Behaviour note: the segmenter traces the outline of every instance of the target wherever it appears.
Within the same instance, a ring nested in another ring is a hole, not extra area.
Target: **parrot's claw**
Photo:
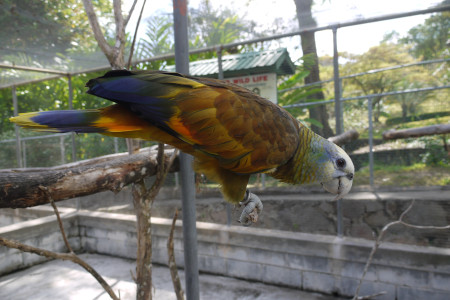
[[[250,226],[253,224],[251,223],[256,223],[258,219],[258,214],[260,214],[261,213],[263,209],[263,205],[260,199],[254,194],[247,190],[243,201],[238,204],[243,205],[244,205],[244,208],[238,221],[239,222],[244,226]]]

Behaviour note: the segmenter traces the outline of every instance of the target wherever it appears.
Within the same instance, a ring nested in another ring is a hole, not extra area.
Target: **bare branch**
[[[134,1],[128,15],[127,16],[124,22],[124,27],[126,27],[132,15],[136,4],[137,4],[137,0],[134,0]],[[143,8],[145,5],[145,0],[144,1]],[[141,14],[142,16],[142,13]],[[138,22],[139,24],[139,21]]]
[[[40,186],[41,189],[45,191],[48,195],[48,197],[53,208],[57,219],[60,230],[61,233],[66,247],[70,253],[74,253],[74,252],[70,245],[66,235],[65,232],[63,224],[58,210],[56,205],[49,192],[47,188],[43,186]]]
[[[131,69],[131,65],[132,59],[134,52],[135,43],[137,38],[138,29],[140,24],[143,12],[146,2],[146,0],[144,0],[136,26],[134,35],[131,47],[128,61],[127,65],[127,69]],[[130,14],[125,22],[125,26],[129,19],[130,16]],[[132,8],[133,10],[135,3],[136,5],[136,0],[135,1]]]
[[[424,136],[440,134],[450,133],[450,124],[438,124],[436,125],[427,126],[423,127],[413,128],[398,130],[390,130],[383,132],[383,139],[389,140],[392,139],[398,139]]]
[[[174,250],[174,246],[173,239],[175,226],[178,215],[178,209],[176,209],[175,212],[172,222],[171,228],[169,236],[167,243],[168,255],[168,264],[171,275],[174,288],[177,298],[177,300],[184,300],[184,292],[182,288],[179,276],[175,259]]]
[[[73,253],[58,253],[35,247],[23,244],[17,241],[7,239],[0,237],[0,244],[7,247],[17,249],[24,252],[32,253],[49,258],[56,259],[66,260],[71,261],[81,266],[93,276],[101,285],[110,296],[113,300],[119,300],[112,289],[99,273],[94,269],[87,263]]]
[[[359,138],[359,134],[356,130],[352,129],[341,134],[333,137],[329,137],[328,140],[340,146],[341,146],[354,140],[356,140]]]
[[[109,61],[113,56],[113,47],[110,46],[107,42],[102,32],[95,12],[91,0],[83,0],[84,7],[87,15],[96,40],[99,46],[102,50],[105,55],[106,55]]]
[[[363,281],[367,273],[368,269],[372,262],[375,253],[380,246],[383,238],[385,234],[388,230],[392,226],[400,224],[409,227],[419,229],[428,229],[441,230],[450,229],[450,225],[444,226],[423,226],[410,224],[403,221],[403,219],[406,215],[412,208],[415,202],[414,199],[407,208],[403,211],[398,220],[389,223],[384,226],[381,231],[377,238],[373,247],[370,253],[358,285],[354,295],[353,300],[367,299],[367,296],[359,297],[359,292]]]

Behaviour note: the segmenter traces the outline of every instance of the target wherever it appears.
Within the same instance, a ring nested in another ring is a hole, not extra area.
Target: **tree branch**
[[[134,0],[134,1],[128,15],[127,16],[124,22],[124,27],[126,27],[133,13],[135,7],[137,3],[137,0]],[[143,6],[144,7],[145,5],[145,0]],[[139,21],[138,22],[139,24]]]
[[[113,48],[107,42],[102,32],[95,12],[91,0],[83,0],[84,7],[87,15],[96,40],[99,46],[103,52],[107,57],[109,61],[113,56],[114,55]]]
[[[176,208],[175,213],[172,222],[171,228],[169,236],[167,243],[168,255],[168,264],[171,275],[174,288],[177,298],[177,300],[184,300],[184,292],[182,288],[179,276],[175,259],[174,250],[174,246],[173,239],[175,226],[178,215],[178,211]]]
[[[119,299],[111,288],[98,272],[94,269],[87,263],[81,259],[73,253],[60,253],[54,252],[39,248],[31,246],[15,241],[0,237],[0,244],[7,247],[17,249],[24,252],[32,253],[49,258],[56,259],[66,260],[71,261],[81,266],[93,276],[102,286],[112,299],[119,300]]]
[[[123,15],[122,16],[121,0],[113,0],[113,4],[115,20],[116,32],[116,43],[115,48],[119,48],[120,45],[124,43],[125,39],[125,29]]]
[[[156,179],[150,189],[147,188],[143,180],[138,181],[132,188],[133,199],[137,220],[137,236],[138,240],[137,251],[136,272],[135,281],[137,285],[137,299],[141,300],[145,299],[147,300],[152,298],[151,290],[152,284],[151,270],[152,266],[151,260],[152,254],[151,219],[151,212],[153,201],[163,184],[168,171],[171,167],[178,152],[176,149],[167,162],[164,156],[164,144],[160,143],[158,146]]]
[[[48,195],[49,198],[55,214],[57,218],[58,223],[60,230],[62,236],[67,249],[68,249],[69,253],[74,253],[74,252],[70,245],[66,235],[65,232],[63,224],[58,210],[56,205],[46,187],[40,186],[41,189],[45,190]]]
[[[416,137],[426,136],[430,135],[443,134],[450,133],[450,124],[438,124],[436,125],[427,126],[423,127],[413,128],[398,130],[390,130],[383,132],[383,139],[389,140],[392,139],[398,139]]]
[[[73,163],[52,168],[5,170],[0,170],[0,208],[21,208],[35,206],[50,203],[49,192],[54,202],[76,197],[88,195],[108,190],[118,192],[125,186],[143,179],[145,176],[155,176],[157,163],[155,150],[149,153],[148,149],[132,155],[124,154],[112,155],[78,163]],[[169,158],[175,150],[168,150],[163,157],[167,162],[175,157]],[[178,170],[178,164],[174,164],[170,170],[173,172]],[[48,189],[48,193],[39,187],[44,186]]]
[[[127,64],[127,69],[131,69],[132,57],[133,57],[135,44],[137,37],[138,30],[142,16],[143,12],[146,2],[146,0],[144,0],[142,6],[138,19],[136,26],[134,35],[133,40],[131,46],[129,57]],[[130,14],[125,22],[125,26],[129,19],[130,16]],[[136,5],[136,0],[135,1],[132,8],[133,10],[135,3]]]
[[[450,225],[444,226],[424,226],[411,224],[403,221],[403,219],[406,215],[412,208],[415,202],[414,199],[410,204],[405,211],[403,211],[398,220],[389,223],[383,227],[375,242],[374,246],[373,246],[368,259],[365,266],[354,296],[352,300],[356,300],[367,299],[367,297],[359,297],[359,292],[363,281],[372,262],[374,256],[377,250],[380,246],[382,242],[383,237],[390,227],[394,226],[399,224],[408,227],[418,229],[428,229],[443,230],[450,229]],[[380,294],[375,294],[378,295]]]
[[[332,137],[328,138],[328,140],[340,146],[341,146],[354,140],[356,140],[359,138],[359,134],[356,130],[352,129],[352,130],[347,131],[337,136]]]

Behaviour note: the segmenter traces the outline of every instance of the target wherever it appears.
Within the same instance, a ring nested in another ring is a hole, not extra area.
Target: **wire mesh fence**
[[[382,134],[387,131],[447,124],[450,122],[449,89],[447,82],[415,80],[409,81],[417,84],[410,85],[399,79],[387,89],[376,89],[375,82],[383,77],[402,79],[414,72],[436,78],[439,72],[447,72],[449,58],[389,66],[377,69],[345,74],[339,77],[321,82],[327,101],[306,102],[300,98],[295,104],[285,105],[286,109],[300,120],[309,119],[309,108],[319,105],[325,106],[328,114],[328,123],[335,129],[337,122],[341,122],[344,131],[354,129],[360,134],[359,139],[344,145],[355,165],[354,191],[371,191],[376,195],[390,188],[393,192],[409,187],[411,198],[396,199],[395,195],[381,199],[345,199],[337,204],[320,199],[307,201],[295,208],[294,216],[280,216],[287,220],[284,225],[277,224],[284,230],[341,235],[353,237],[373,238],[385,224],[396,219],[407,206],[412,198],[421,200],[422,195],[418,191],[438,191],[438,200],[425,195],[423,199],[415,204],[408,217],[411,223],[434,226],[441,226],[450,223],[450,200],[442,196],[450,182],[448,135],[443,134],[388,140]],[[127,151],[125,140],[94,134],[59,134],[39,136],[20,130],[16,139],[11,135],[0,141],[0,169],[10,169],[20,167],[42,167],[53,166],[103,155]],[[389,241],[450,248],[449,231],[419,230],[397,226],[385,237]],[[266,176],[254,176],[250,179],[250,187],[262,190],[276,189],[276,193],[289,193],[290,186]],[[278,97],[289,97],[294,91],[314,87],[317,83],[306,85],[298,85],[278,91]],[[198,175],[198,189],[219,189],[216,184]],[[177,190],[179,183],[178,174],[170,174],[165,184],[166,188]],[[302,209],[314,217],[294,220]],[[336,110],[335,83],[339,84],[339,111]],[[305,188],[315,193],[319,187],[313,185]],[[268,216],[265,221],[267,225],[273,226]],[[150,146],[152,142],[146,142],[141,146]],[[52,109],[52,107],[41,107],[41,109]],[[297,205],[294,200],[291,208]]]

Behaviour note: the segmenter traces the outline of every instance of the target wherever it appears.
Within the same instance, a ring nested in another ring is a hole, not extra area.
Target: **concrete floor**
[[[75,300],[84,299],[111,299],[94,278],[82,268],[70,262],[57,260],[44,263],[4,276],[0,278],[0,299],[18,300],[57,299],[71,299]],[[229,300],[233,299],[258,300],[287,300],[291,299],[312,300],[337,300],[338,298],[313,293],[309,293],[293,289],[245,281],[226,277],[200,274],[200,299]],[[135,285],[131,278],[130,272],[135,270],[134,261],[132,260],[94,254],[82,254],[81,257],[98,271],[111,286],[116,293],[122,300],[135,299]],[[153,278],[154,292],[153,299],[160,300],[176,299],[168,268],[161,266],[153,266]],[[180,270],[179,274],[184,288],[184,272]]]

